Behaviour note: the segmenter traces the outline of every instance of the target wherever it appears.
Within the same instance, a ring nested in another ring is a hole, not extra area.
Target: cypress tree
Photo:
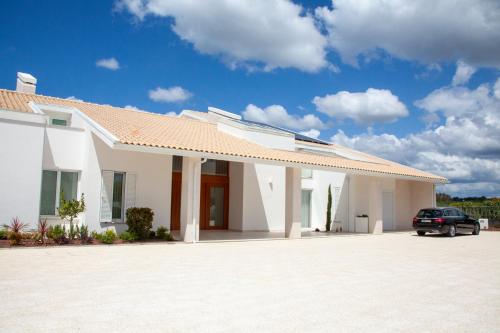
[[[327,206],[326,227],[326,231],[330,231],[331,227],[332,220],[331,219],[331,214],[332,200],[331,189],[331,185],[329,185],[328,188],[328,199]]]

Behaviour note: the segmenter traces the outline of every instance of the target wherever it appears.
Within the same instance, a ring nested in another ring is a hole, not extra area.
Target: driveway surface
[[[357,235],[309,239],[241,242],[70,247],[0,250],[0,288],[2,297],[0,305],[0,332],[141,332],[426,332],[500,332],[500,232],[482,232],[479,236],[435,237],[418,237],[411,233],[391,233],[377,236]]]

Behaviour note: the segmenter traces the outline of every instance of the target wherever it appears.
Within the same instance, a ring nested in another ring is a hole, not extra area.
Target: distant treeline
[[[445,193],[436,193],[436,200],[439,206],[444,206],[442,205],[459,207],[466,206],[470,207],[475,206],[500,206],[500,198],[496,197],[488,198],[484,196],[478,197],[462,197],[464,198],[457,197],[453,197]]]
[[[467,214],[475,218],[487,218],[491,221],[500,221],[500,198],[496,197],[492,198],[488,198],[484,196],[480,197],[464,197],[466,198],[453,197],[444,193],[437,193],[436,196],[437,206],[442,207],[451,206],[460,208]]]

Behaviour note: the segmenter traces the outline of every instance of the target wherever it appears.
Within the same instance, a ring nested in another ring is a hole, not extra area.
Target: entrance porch
[[[301,238],[301,175],[300,168],[274,166],[219,160],[174,156],[172,166],[171,217],[170,228],[174,236],[186,242],[197,242],[206,237],[207,240],[224,238],[235,239],[262,238]],[[249,230],[260,230],[252,234]],[[224,231],[218,234],[213,231]]]
[[[246,231],[224,230],[200,230],[199,242],[217,242],[240,241],[259,241],[272,240],[287,239],[284,232],[274,231],[276,232],[268,231]],[[301,231],[301,238],[322,238],[331,237],[354,236],[362,236],[368,234],[351,233],[345,232],[339,233],[307,231]],[[179,230],[175,231],[172,231],[172,236],[179,241],[181,239]]]

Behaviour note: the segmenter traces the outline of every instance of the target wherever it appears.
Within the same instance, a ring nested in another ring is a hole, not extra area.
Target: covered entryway
[[[200,230],[223,230],[228,228],[229,189],[229,162],[220,160],[213,160],[209,159],[201,165],[200,207]],[[182,182],[182,156],[173,156],[172,175],[171,216],[171,230],[180,230]]]

